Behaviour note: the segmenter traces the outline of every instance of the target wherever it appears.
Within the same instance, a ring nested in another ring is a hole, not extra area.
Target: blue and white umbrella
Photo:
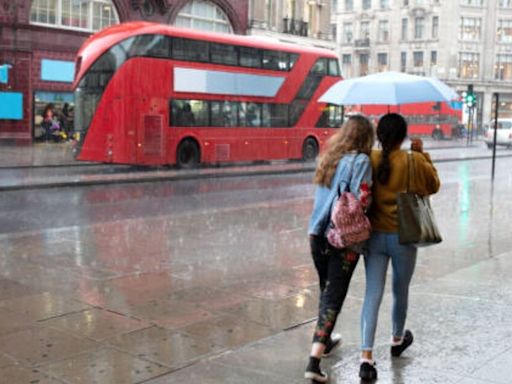
[[[382,72],[366,76],[345,80],[341,80],[328,89],[319,100],[321,102],[342,105],[397,105],[413,103],[430,102],[449,102],[459,98],[459,95],[451,88],[436,78],[418,76],[396,72]]]

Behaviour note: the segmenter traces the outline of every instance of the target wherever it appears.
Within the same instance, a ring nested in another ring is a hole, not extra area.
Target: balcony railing
[[[283,33],[307,37],[308,35],[308,23],[302,20],[299,20],[287,18],[283,18]]]
[[[355,48],[369,48],[370,46],[370,39],[368,38],[364,38],[362,39],[358,39],[354,40],[354,44]]]

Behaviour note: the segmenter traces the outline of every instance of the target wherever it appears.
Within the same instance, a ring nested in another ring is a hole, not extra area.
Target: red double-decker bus
[[[82,160],[115,163],[152,165],[175,164],[185,168],[210,163],[288,159],[313,160],[326,140],[343,121],[343,109],[338,106],[319,103],[318,98],[341,77],[337,56],[329,50],[297,46],[255,37],[208,33],[143,22],[133,22],[110,27],[90,37],[81,48],[76,59],[75,94],[75,131],[80,133],[75,158]]]
[[[394,112],[399,113],[405,117],[408,123],[408,134],[411,136],[430,136],[435,139],[453,138],[457,138],[461,137],[462,131],[462,106],[460,102],[454,102],[450,103],[444,102],[427,102],[423,103],[417,103],[405,104],[398,106],[372,105],[368,105],[353,107],[346,112],[357,113],[361,113],[367,116],[373,121],[377,121],[383,115],[389,112]]]

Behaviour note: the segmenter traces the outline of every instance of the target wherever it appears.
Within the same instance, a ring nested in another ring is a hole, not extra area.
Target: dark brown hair
[[[379,164],[377,168],[377,173],[376,175],[377,179],[380,183],[385,185],[389,180],[391,169],[389,157],[390,152],[405,139],[407,132],[407,122],[401,115],[394,113],[390,113],[383,116],[379,121],[377,127],[377,137],[382,147],[382,156]]]

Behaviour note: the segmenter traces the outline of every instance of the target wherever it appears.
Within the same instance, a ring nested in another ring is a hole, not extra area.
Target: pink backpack
[[[330,245],[339,249],[349,247],[369,239],[371,232],[371,225],[369,220],[365,214],[360,201],[350,192],[346,190],[339,194],[332,208],[330,222],[327,232],[327,239]],[[347,189],[349,189],[350,183],[347,183]]]

